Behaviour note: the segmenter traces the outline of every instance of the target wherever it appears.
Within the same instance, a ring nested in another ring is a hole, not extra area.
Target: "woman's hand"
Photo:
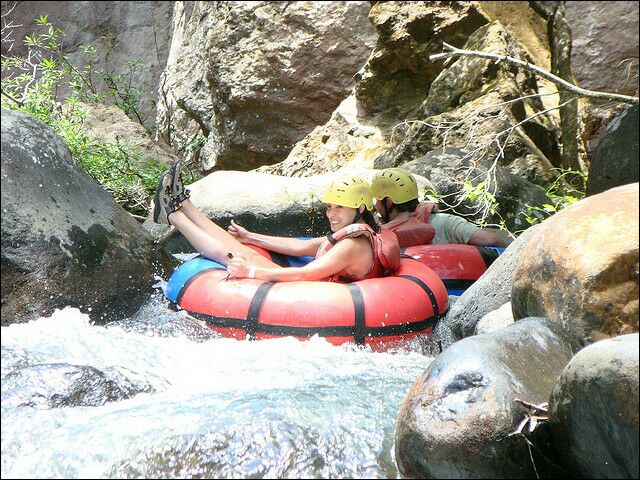
[[[228,233],[241,243],[249,243],[249,236],[250,232],[245,228],[239,225],[232,219],[229,227],[228,228]]]
[[[249,264],[247,259],[241,256],[235,256],[229,260],[227,267],[228,274],[233,277],[242,278],[255,278],[255,267]]]

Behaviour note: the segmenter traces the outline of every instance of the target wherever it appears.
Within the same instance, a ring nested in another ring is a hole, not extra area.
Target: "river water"
[[[213,337],[205,326],[182,312],[171,311],[160,296],[153,297],[134,318],[100,327],[90,325],[88,316],[70,307],[33,322],[2,327],[1,477],[6,478],[195,478],[209,477],[397,478],[393,447],[395,418],[405,394],[431,360],[416,351],[376,353],[351,346],[334,347],[318,337],[304,343],[291,338],[253,342]],[[65,388],[80,372],[111,377],[110,390],[85,381],[70,399],[65,397]],[[114,395],[113,389],[130,395]]]

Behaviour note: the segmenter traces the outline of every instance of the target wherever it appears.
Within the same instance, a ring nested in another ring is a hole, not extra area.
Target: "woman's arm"
[[[343,271],[353,264],[353,260],[363,254],[363,250],[356,239],[345,239],[339,242],[324,255],[302,267],[284,268],[271,268],[250,266],[245,258],[235,257],[228,263],[228,272],[235,277],[242,277],[255,278],[270,281],[307,281],[322,280]]]
[[[228,230],[229,233],[242,243],[258,246],[277,253],[294,256],[314,256],[317,252],[324,239],[323,237],[306,240],[284,237],[271,236],[248,231],[247,229],[237,224],[232,220]]]

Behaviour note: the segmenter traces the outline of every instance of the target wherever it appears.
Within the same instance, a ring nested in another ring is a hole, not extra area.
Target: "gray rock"
[[[141,378],[136,373],[120,367],[102,370],[89,366],[80,366],[63,363],[42,364],[20,367],[2,378],[2,401],[16,407],[55,408],[83,406],[99,406],[109,402],[127,399],[143,392],[152,393],[156,390],[152,384]]]
[[[602,140],[596,148],[589,170],[589,175],[586,190],[587,195],[592,195],[604,192],[609,189],[630,183],[638,182],[640,178],[639,167],[640,152],[639,147],[639,132],[640,126],[639,115],[640,107],[636,105],[626,110],[609,124]]]
[[[94,73],[93,78],[98,91],[106,92],[107,86],[94,72],[104,70],[117,73],[127,74],[130,69],[127,65],[133,62],[141,63],[134,69],[132,88],[142,91],[141,108],[144,126],[151,127],[155,120],[159,78],[166,64],[172,33],[170,26],[175,2],[148,1],[144,2],[114,1],[68,2],[31,1],[27,2],[2,2],[2,12],[12,4],[16,6],[5,20],[17,25],[13,30],[12,37],[14,41],[12,52],[18,55],[25,55],[27,48],[23,41],[24,37],[38,31],[42,33],[47,30],[37,29],[34,19],[46,14],[54,27],[63,29],[67,32],[63,39],[63,50],[73,64],[82,69],[91,59],[82,46],[90,44],[97,48],[93,66]],[[101,37],[111,38],[115,48],[109,48],[110,40]],[[67,95],[66,90],[62,84],[60,94]],[[107,96],[105,102],[112,102],[114,97]]]
[[[525,412],[524,407],[515,402],[516,398],[535,404],[546,402],[556,379],[578,347],[559,325],[546,319],[529,318],[504,329],[488,334],[468,338],[456,343],[436,358],[416,381],[407,395],[400,409],[396,425],[395,448],[396,459],[400,473],[407,478],[534,478],[534,470],[527,445],[521,435],[508,435],[515,431]],[[539,470],[544,464],[543,459],[533,456]]]
[[[499,308],[485,315],[481,318],[476,326],[475,335],[479,335],[493,332],[509,326],[514,323],[512,311],[511,302],[508,302]]]
[[[638,418],[639,404],[639,339],[638,334],[629,334],[598,342],[583,349],[570,361],[558,379],[549,403],[549,424],[556,447],[579,478],[639,478],[639,424]]]
[[[513,271],[520,258],[521,252],[539,226],[533,226],[520,235],[474,284],[463,293],[455,304],[450,309],[446,317],[436,327],[434,334],[434,339],[440,341],[443,348],[448,348],[452,343],[474,334],[476,326],[482,317],[495,310],[511,300],[511,288]]]
[[[571,27],[572,36],[571,67],[578,83],[583,88],[634,95],[638,92],[638,67],[639,40],[638,36],[639,20],[639,6],[637,2],[617,1],[607,3],[607,8],[602,8],[602,3],[597,1],[584,1],[579,3],[575,2],[567,2],[565,16]]]
[[[201,155],[202,170],[223,169],[245,170],[283,160],[296,142],[300,140],[317,125],[324,123],[349,91],[353,76],[365,62],[375,41],[375,33],[366,17],[371,5],[367,2],[176,2],[171,49],[167,66],[160,83],[161,95],[157,122],[162,136],[176,147],[187,143],[193,133],[198,133],[207,139]]]
[[[112,197],[78,166],[61,138],[42,122],[22,112],[2,110],[2,177],[1,181],[2,211],[1,223],[2,263],[2,324],[28,321],[50,313],[53,309],[68,306],[82,307],[97,322],[134,312],[151,293],[154,270],[153,262],[158,260],[152,239],[138,223],[114,201]]]

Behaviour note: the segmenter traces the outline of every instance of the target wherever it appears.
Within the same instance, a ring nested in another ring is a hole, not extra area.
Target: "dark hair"
[[[380,226],[376,219],[375,218],[372,212],[367,209],[365,209],[365,210],[362,214],[362,218],[368,226],[370,226],[376,233],[380,233]]]
[[[417,198],[403,203],[394,203],[392,208],[397,210],[399,212],[408,212],[413,213],[419,204],[420,203],[418,199]]]

